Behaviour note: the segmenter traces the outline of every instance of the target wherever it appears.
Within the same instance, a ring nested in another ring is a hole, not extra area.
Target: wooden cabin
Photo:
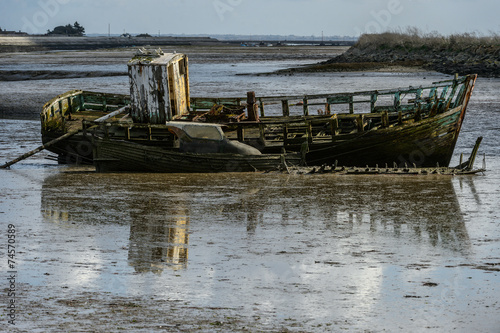
[[[164,53],[160,50],[152,52],[143,50],[141,54],[137,55],[128,62],[128,70],[130,82],[131,111],[130,113],[135,123],[163,124],[167,121],[175,120],[189,113],[190,105],[188,70],[188,59],[186,55],[173,53]]]

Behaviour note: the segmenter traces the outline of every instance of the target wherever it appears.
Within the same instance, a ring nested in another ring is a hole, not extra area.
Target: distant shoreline
[[[409,72],[435,71],[440,73],[454,75],[477,74],[482,77],[500,77],[500,37],[496,36],[490,37],[477,37],[469,35],[453,35],[448,37],[438,36],[421,36],[414,34],[390,33],[366,35],[361,36],[358,42],[344,53],[327,61],[311,65],[277,71],[275,74],[323,72],[381,71],[392,72],[396,71]]]
[[[107,37],[75,37],[61,36],[57,37],[39,36],[29,36],[15,37],[9,36],[5,37],[0,35],[0,53],[26,52],[58,50],[89,50],[143,46],[158,46],[189,45],[220,44],[219,40],[208,37]]]
[[[351,40],[332,40],[326,41],[295,39],[289,40],[282,40],[270,39],[256,40],[251,36],[247,39],[227,39],[221,40],[211,37],[196,37],[174,36],[156,37],[152,36],[148,37],[142,37],[132,36],[122,37],[114,36],[110,37],[104,36],[81,37],[73,36],[18,36],[0,35],[0,53],[5,53],[66,50],[91,50],[149,46],[155,47],[166,46],[219,46],[223,45],[262,46],[292,46],[303,45],[334,46],[352,46],[355,42]]]

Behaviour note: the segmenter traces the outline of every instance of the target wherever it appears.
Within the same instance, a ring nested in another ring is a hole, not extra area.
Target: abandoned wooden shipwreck
[[[477,75],[470,75],[425,86],[386,90],[312,95],[278,96],[256,96],[251,92],[246,96],[230,98],[190,97],[187,55],[179,54],[141,53],[128,63],[131,88],[131,96],[74,91],[58,96],[46,104],[41,114],[43,142],[47,142],[66,133],[74,134],[47,149],[59,154],[60,162],[93,161],[99,171],[207,172],[268,170],[285,165],[299,163],[299,155],[305,165],[377,166],[391,165],[422,167],[449,166]],[[188,152],[180,148],[185,145],[172,126],[184,122],[214,124],[223,131],[220,141],[237,143],[253,149],[251,154],[229,154],[220,149],[207,152],[195,150]],[[199,167],[188,168],[194,163],[200,163]],[[173,152],[178,157],[166,157]]]

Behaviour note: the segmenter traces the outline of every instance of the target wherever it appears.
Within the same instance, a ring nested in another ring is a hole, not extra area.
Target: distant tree
[[[55,27],[52,31],[48,30],[47,33],[49,35],[59,35],[78,36],[82,36],[85,34],[85,30],[83,26],[82,26],[77,22],[75,22],[73,26],[69,24],[65,26],[59,26]]]
[[[83,36],[85,33],[85,28],[82,26],[76,21],[75,22],[73,26],[74,30],[81,36]]]
[[[140,34],[135,37],[153,37],[151,35],[147,33],[142,33],[144,34]]]

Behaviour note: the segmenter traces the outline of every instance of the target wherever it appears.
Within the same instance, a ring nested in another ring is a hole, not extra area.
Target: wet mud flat
[[[6,326],[13,332],[75,331],[259,332],[312,332],[333,331],[406,332],[457,331],[494,332],[499,323],[497,314],[500,309],[500,239],[498,226],[499,172],[500,160],[490,157],[486,175],[456,177],[448,176],[298,175],[259,173],[229,174],[98,174],[90,167],[63,167],[46,160],[42,154],[1,172],[0,219],[16,226],[18,252],[16,256],[16,326]],[[6,128],[25,127],[36,133],[37,122],[4,120],[0,129],[0,138],[8,137]],[[9,142],[1,152],[3,159],[17,155],[21,148]],[[0,301],[6,305],[10,300],[5,285],[1,284]],[[7,309],[2,308],[0,320],[7,322]],[[7,276],[7,270],[2,265],[2,275]]]
[[[58,166],[43,152],[13,166],[10,170],[0,170],[0,219],[3,225],[16,225],[16,326],[8,326],[8,307],[0,310],[1,327],[16,332],[76,331],[257,332],[321,332],[325,331],[412,332],[454,331],[459,332],[495,332],[499,326],[500,244],[499,225],[500,143],[498,139],[500,79],[479,79],[458,141],[452,166],[457,164],[459,152],[469,153],[478,135],[484,137],[477,160],[486,153],[487,173],[475,176],[304,175],[268,174],[98,174],[90,167]],[[228,64],[219,51],[205,50],[203,63],[190,56],[192,90],[198,95],[228,94],[235,95],[251,90],[291,93],[362,90],[422,84],[444,78],[434,74],[380,73],[241,77],[232,74],[255,72],[308,61],[304,59],[258,61],[238,49],[247,60]],[[127,76],[116,77],[0,82],[3,98],[24,87],[30,89],[26,99],[85,86],[94,90],[129,93]],[[40,144],[39,121],[0,120],[0,162],[11,160]],[[8,268],[1,264],[0,303],[9,304]],[[112,57],[103,56],[101,68],[119,72]],[[83,57],[70,66],[94,61]],[[52,67],[49,53],[46,65]]]

